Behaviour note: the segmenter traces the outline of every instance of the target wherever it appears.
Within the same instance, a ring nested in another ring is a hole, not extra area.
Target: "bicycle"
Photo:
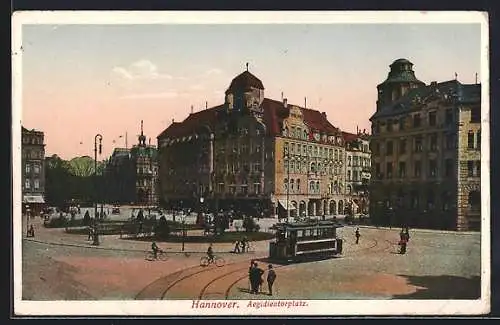
[[[169,258],[168,257],[167,253],[162,250],[159,250],[157,253],[156,259],[153,251],[147,251],[145,257],[146,260],[151,261],[158,260],[165,261]]]
[[[214,257],[211,261],[207,256],[203,256],[200,260],[200,266],[206,267],[207,266],[211,264],[215,264],[218,267],[222,267],[224,264],[225,266],[225,261],[222,257],[214,256]]]

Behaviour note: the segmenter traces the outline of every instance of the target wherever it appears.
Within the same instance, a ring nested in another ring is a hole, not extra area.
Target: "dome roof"
[[[413,65],[408,59],[401,58],[394,61],[390,66],[390,71],[386,80],[382,84],[378,85],[378,87],[389,84],[394,83],[415,83],[420,85],[424,85],[424,83],[416,78],[415,74],[413,68],[412,70]]]
[[[390,65],[393,66],[391,65],[404,64],[409,64],[413,65],[410,61],[404,58],[401,58],[396,60]]]
[[[229,92],[236,90],[247,90],[253,88],[255,88],[263,90],[264,88],[262,81],[248,71],[244,71],[244,72],[235,77],[232,81],[226,93]]]

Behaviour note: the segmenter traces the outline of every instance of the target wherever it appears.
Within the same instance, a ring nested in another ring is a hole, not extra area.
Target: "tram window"
[[[298,230],[297,233],[297,237],[303,237],[304,235],[304,231],[302,230]]]

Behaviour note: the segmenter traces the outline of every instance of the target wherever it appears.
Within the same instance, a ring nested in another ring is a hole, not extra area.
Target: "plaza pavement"
[[[255,243],[255,252],[250,254],[229,254],[233,244],[218,243],[214,244],[215,253],[224,257],[228,266],[193,275],[184,275],[188,269],[198,267],[200,258],[206,250],[208,244],[186,243],[186,254],[180,253],[181,243],[161,243],[160,247],[169,253],[170,258],[164,262],[148,262],[144,260],[144,252],[149,249],[150,243],[121,239],[117,236],[101,236],[102,242],[99,247],[91,246],[86,235],[66,234],[63,229],[47,229],[35,218],[36,238],[23,240],[23,295],[25,299],[44,300],[65,299],[70,300],[93,299],[133,299],[148,286],[150,296],[141,299],[197,299],[201,292],[205,292],[207,298],[224,298],[245,299],[292,298],[313,299],[392,299],[396,298],[471,299],[477,298],[480,282],[480,234],[421,230],[412,230],[407,256],[396,254],[399,229],[360,227],[361,237],[359,245],[354,244],[355,227],[347,226],[339,230],[339,236],[345,239],[344,253],[341,258],[286,265],[275,265],[278,276],[275,286],[275,295],[271,297],[263,294],[256,296],[247,293],[246,271],[250,260],[257,258],[264,269],[267,264],[268,241]],[[150,292],[162,292],[171,284],[169,278],[178,273],[187,280],[174,283],[173,289],[163,296]],[[212,297],[206,293],[217,292],[220,296]],[[207,284],[211,285],[208,290],[202,290]],[[270,223],[271,219],[259,221]]]

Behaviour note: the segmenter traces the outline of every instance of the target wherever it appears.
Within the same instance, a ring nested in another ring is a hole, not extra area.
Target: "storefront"
[[[31,216],[32,217],[41,215],[42,210],[45,206],[45,202],[42,194],[26,194],[24,195],[23,196],[23,214],[27,214]]]

